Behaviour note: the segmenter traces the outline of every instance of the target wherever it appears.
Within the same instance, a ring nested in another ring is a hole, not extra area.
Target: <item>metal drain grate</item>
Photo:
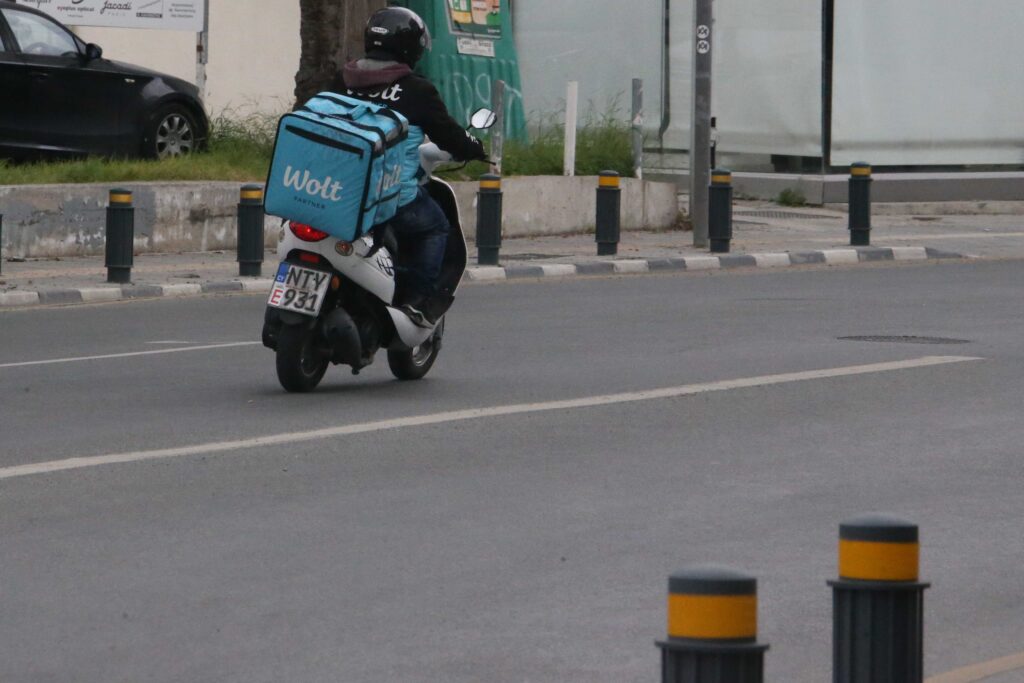
[[[937,337],[917,336],[891,336],[869,335],[858,335],[856,336],[850,336],[838,337],[837,339],[842,340],[876,342],[901,343],[924,344],[964,344],[971,343],[970,340]]]
[[[733,213],[735,217],[749,217],[790,220],[809,219],[814,220],[825,219],[840,220],[842,216],[819,214],[811,214],[781,211],[763,210],[765,211],[746,211]]]

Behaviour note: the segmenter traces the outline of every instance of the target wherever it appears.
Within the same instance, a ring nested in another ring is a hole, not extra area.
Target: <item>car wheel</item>
[[[181,105],[169,105],[159,109],[150,120],[144,140],[144,156],[160,159],[181,156],[197,151],[199,145],[197,124],[194,115]]]

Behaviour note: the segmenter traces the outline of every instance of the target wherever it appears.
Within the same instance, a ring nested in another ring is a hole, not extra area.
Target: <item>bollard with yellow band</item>
[[[919,543],[917,526],[900,518],[884,515],[866,515],[845,521],[840,525],[838,554],[839,579],[828,583],[833,587],[833,683],[920,683],[923,679],[923,592],[929,585],[919,582]]]
[[[133,262],[134,230],[134,210],[132,192],[124,189],[112,189],[109,193],[109,203],[106,211],[105,264],[107,271],[107,283],[130,284]]]
[[[657,643],[662,652],[662,683],[763,683],[763,657],[769,645],[757,643],[757,599],[755,578],[730,569],[712,566],[693,566],[672,574],[669,579],[668,600],[667,640]]]
[[[871,216],[871,195],[870,190],[872,181],[870,164],[862,162],[851,164],[850,171],[848,205],[848,225],[850,233],[850,246],[870,246]]]
[[[730,249],[730,243],[733,236],[733,226],[732,207],[733,193],[731,171],[720,169],[712,170],[709,194],[708,232],[710,252],[715,253],[728,253]]]
[[[477,208],[476,244],[477,248],[479,265],[498,265],[501,242],[502,218],[502,200],[501,177],[493,174],[485,174],[480,177]]]
[[[614,171],[602,171],[599,176],[596,205],[595,240],[597,244],[597,256],[616,255],[620,237],[621,205],[620,174]]]
[[[264,258],[264,230],[263,189],[261,185],[244,185],[240,191],[240,198],[237,208],[237,261],[239,265],[239,276],[260,277]]]

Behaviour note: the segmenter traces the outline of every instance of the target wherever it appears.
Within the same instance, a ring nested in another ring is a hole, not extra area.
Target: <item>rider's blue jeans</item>
[[[418,189],[416,198],[411,202],[399,208],[395,216],[389,221],[399,245],[399,256],[397,263],[398,282],[400,289],[412,294],[420,294],[428,297],[434,294],[441,269],[450,228],[448,220],[441,208],[421,185]]]

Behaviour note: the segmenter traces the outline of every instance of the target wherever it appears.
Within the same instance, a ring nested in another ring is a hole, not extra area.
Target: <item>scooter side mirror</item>
[[[477,129],[487,129],[491,127],[495,124],[497,116],[495,112],[485,108],[481,108],[475,112],[471,117],[470,122],[471,127]]]

